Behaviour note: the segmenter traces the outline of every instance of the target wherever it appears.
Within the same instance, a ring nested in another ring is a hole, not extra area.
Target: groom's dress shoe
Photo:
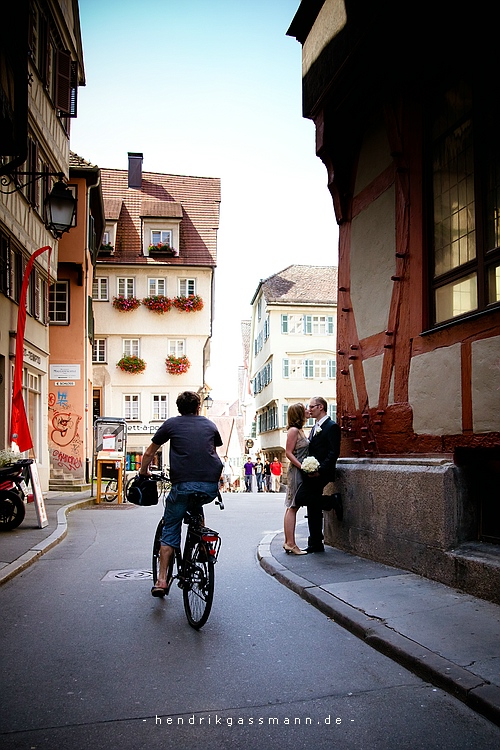
[[[305,551],[309,554],[313,553],[317,553],[324,552],[324,545],[312,545],[314,546],[308,545]]]

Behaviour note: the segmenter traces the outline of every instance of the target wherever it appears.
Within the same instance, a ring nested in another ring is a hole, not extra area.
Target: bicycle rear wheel
[[[163,527],[163,519],[161,519],[156,529],[152,554],[152,568],[153,584],[156,584],[158,576],[160,561],[161,538]],[[173,579],[173,572],[175,553],[171,557],[167,573],[167,586],[165,594],[168,596]]]
[[[195,629],[199,629],[207,622],[211,609],[213,600],[215,575],[214,564],[209,552],[208,546],[203,541],[198,541],[191,545],[186,545],[183,564],[184,576],[183,600],[186,617],[190,625]]]

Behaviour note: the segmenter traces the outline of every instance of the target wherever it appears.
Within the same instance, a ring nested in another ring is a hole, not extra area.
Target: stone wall
[[[425,576],[500,604],[500,546],[475,542],[475,513],[461,469],[451,462],[441,459],[341,459],[338,463],[338,477],[334,489],[342,494],[344,507],[344,519],[340,524],[333,512],[325,514],[325,542],[344,550]]]

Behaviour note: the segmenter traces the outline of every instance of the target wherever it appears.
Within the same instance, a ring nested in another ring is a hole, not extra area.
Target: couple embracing
[[[289,407],[287,415],[287,430],[286,455],[290,462],[285,502],[284,535],[285,539],[283,547],[287,553],[300,554],[320,552],[324,551],[323,538],[323,510],[335,510],[338,518],[342,519],[342,505],[340,495],[336,494],[328,497],[322,494],[326,485],[335,480],[336,464],[340,450],[340,427],[327,414],[328,405],[324,398],[318,396],[311,398],[307,408],[301,403],[294,404]],[[306,505],[309,531],[308,545],[306,550],[300,550],[295,541],[295,530],[297,509]],[[306,457],[315,457],[318,465],[314,470],[306,473],[301,467]],[[316,420],[308,438],[304,433],[303,427],[309,415]]]

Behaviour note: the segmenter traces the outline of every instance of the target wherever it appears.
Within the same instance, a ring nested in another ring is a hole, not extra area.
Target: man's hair
[[[323,397],[319,396],[314,396],[314,400],[317,404],[321,404],[324,411],[328,413],[328,406],[327,402]]]
[[[179,412],[182,415],[197,414],[201,405],[201,401],[200,397],[196,392],[185,391],[180,393],[176,400],[176,404]]]
[[[306,420],[305,409],[303,403],[297,403],[290,405],[287,411],[287,428],[296,427],[300,430],[304,425]]]

